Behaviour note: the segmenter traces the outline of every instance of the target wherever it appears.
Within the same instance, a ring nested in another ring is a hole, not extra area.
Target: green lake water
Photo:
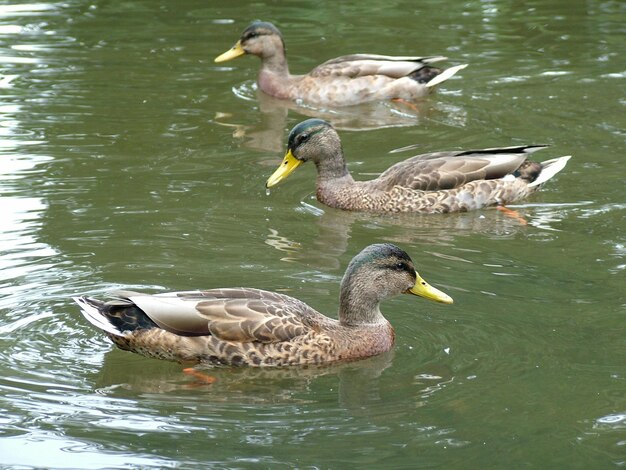
[[[438,1],[254,2],[71,0],[57,3],[0,2],[0,468],[478,468],[610,468],[626,466],[626,202],[624,160],[626,117],[625,3],[617,1]],[[404,295],[381,306],[396,329],[396,346],[388,355],[326,368],[270,370],[216,368],[214,385],[199,385],[178,366],[120,351],[84,320],[70,297],[81,293],[101,296],[119,287],[155,292],[246,285],[288,293],[332,316],[336,315],[339,281],[349,260],[367,244],[395,242],[411,255],[425,279],[454,297],[455,305],[438,305]],[[534,155],[541,159],[573,154],[568,166],[539,193],[515,206],[519,219],[491,208],[466,214],[381,216],[351,214],[324,207],[314,199],[314,166],[306,165],[267,195],[263,184],[282,157],[288,129],[309,116],[325,116],[338,127],[351,171],[362,180],[417,152],[540,143],[552,146]],[[357,52],[400,55],[447,55],[449,65],[470,64],[416,108],[387,103],[331,111],[295,106],[257,95],[254,84],[260,61],[252,56],[214,65],[213,58],[230,47],[252,19],[272,20],[285,36],[292,73],[303,73],[330,57]]]

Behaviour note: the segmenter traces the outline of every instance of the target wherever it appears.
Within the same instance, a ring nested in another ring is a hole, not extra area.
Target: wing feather
[[[315,330],[315,320],[320,318],[320,314],[300,300],[283,294],[251,288],[224,288],[199,291],[171,292],[154,295],[131,293],[126,297],[148,315],[159,327],[177,334],[187,336],[214,335],[220,339],[228,341],[251,342],[256,341],[269,343],[289,340]]]
[[[259,341],[267,343],[287,341],[310,332],[312,328],[303,322],[302,307],[310,311],[309,307],[302,303],[299,307],[269,300],[257,299],[216,299],[203,301],[197,304],[196,308],[200,314],[207,319],[210,333],[221,340],[243,342]]]
[[[501,178],[516,171],[526,159],[528,154],[546,146],[534,145],[455,152],[439,152],[420,155],[400,162],[383,172],[375,182],[378,187],[388,190],[395,186],[400,186],[418,190],[436,190],[456,188],[471,181],[483,179],[487,180]]]
[[[375,75],[383,75],[392,78],[402,78],[423,67],[428,64],[447,59],[443,56],[425,57],[391,56],[364,54],[355,54],[335,58],[321,64],[311,71],[309,75],[315,78],[333,76],[340,76],[350,78],[354,78]]]

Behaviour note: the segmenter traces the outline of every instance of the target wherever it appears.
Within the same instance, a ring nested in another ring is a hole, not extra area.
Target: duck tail
[[[536,187],[542,184],[550,179],[562,170],[566,165],[571,156],[564,156],[541,162],[541,169],[538,174],[528,185],[528,187]]]
[[[116,299],[109,302],[105,302],[85,296],[81,296],[72,298],[80,306],[82,315],[94,326],[113,336],[119,337],[125,335],[125,332],[134,331],[138,329],[148,329],[158,327],[145,313],[130,300],[123,298]]]
[[[106,311],[106,305],[104,302],[88,297],[83,296],[79,297],[73,297],[73,300],[79,305],[82,314],[91,324],[99,329],[115,336],[121,336],[122,332],[111,323],[105,313]]]
[[[433,87],[441,83],[455,75],[459,71],[467,67],[468,64],[463,64],[461,65],[454,66],[444,70],[443,72],[437,74],[433,77],[428,80],[425,85],[427,87]],[[438,71],[440,69],[435,69],[431,67],[425,67],[425,68]]]

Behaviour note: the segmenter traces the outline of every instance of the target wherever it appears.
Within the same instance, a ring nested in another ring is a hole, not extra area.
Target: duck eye
[[[306,142],[310,138],[310,134],[300,134],[296,140],[296,145],[299,145]]]
[[[406,263],[404,262],[399,262],[393,267],[396,269],[400,271],[403,270],[408,270],[408,267]]]
[[[257,32],[250,32],[245,35],[244,40],[247,40],[255,38],[259,36],[261,34]]]

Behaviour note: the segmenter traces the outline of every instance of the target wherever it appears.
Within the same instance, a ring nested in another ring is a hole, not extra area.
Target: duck
[[[262,21],[254,21],[245,29],[234,46],[214,59],[217,64],[248,54],[258,56],[261,60],[261,67],[258,77],[258,86],[264,93],[280,99],[293,100],[313,105],[332,106],[347,106],[376,101],[382,101],[394,99],[410,102],[428,95],[437,85],[448,79],[468,64],[458,65],[444,70],[431,66],[436,62],[446,60],[444,56],[417,57],[405,56],[392,56],[369,54],[355,54],[338,57],[327,61],[316,67],[307,74],[301,75],[293,75],[289,72],[283,36],[276,26],[271,23]]]
[[[87,296],[74,297],[86,320],[104,333],[121,349],[154,358],[186,363],[235,366],[269,367],[315,365],[362,359],[389,351],[393,347],[395,336],[394,329],[381,313],[379,306],[382,301],[401,294],[411,294],[446,304],[454,303],[452,298],[429,284],[417,273],[414,263],[405,251],[393,244],[383,243],[368,246],[353,258],[346,270],[340,285],[338,319],[331,318],[317,311],[302,301],[284,294],[248,287],[229,288],[149,294],[126,291],[115,292],[113,299],[104,301]]]
[[[526,145],[476,150],[443,151],[418,155],[395,164],[374,179],[366,181],[355,181],[349,171],[345,160],[339,135],[329,122],[319,119],[309,119],[296,125],[289,134],[286,153],[282,162],[266,183],[268,190],[286,178],[303,163],[313,161],[317,170],[316,197],[322,204],[338,209],[376,213],[438,213],[461,212],[497,205],[502,206],[525,198],[564,168],[571,156],[564,156],[539,163],[528,159],[528,155],[548,145]]]

